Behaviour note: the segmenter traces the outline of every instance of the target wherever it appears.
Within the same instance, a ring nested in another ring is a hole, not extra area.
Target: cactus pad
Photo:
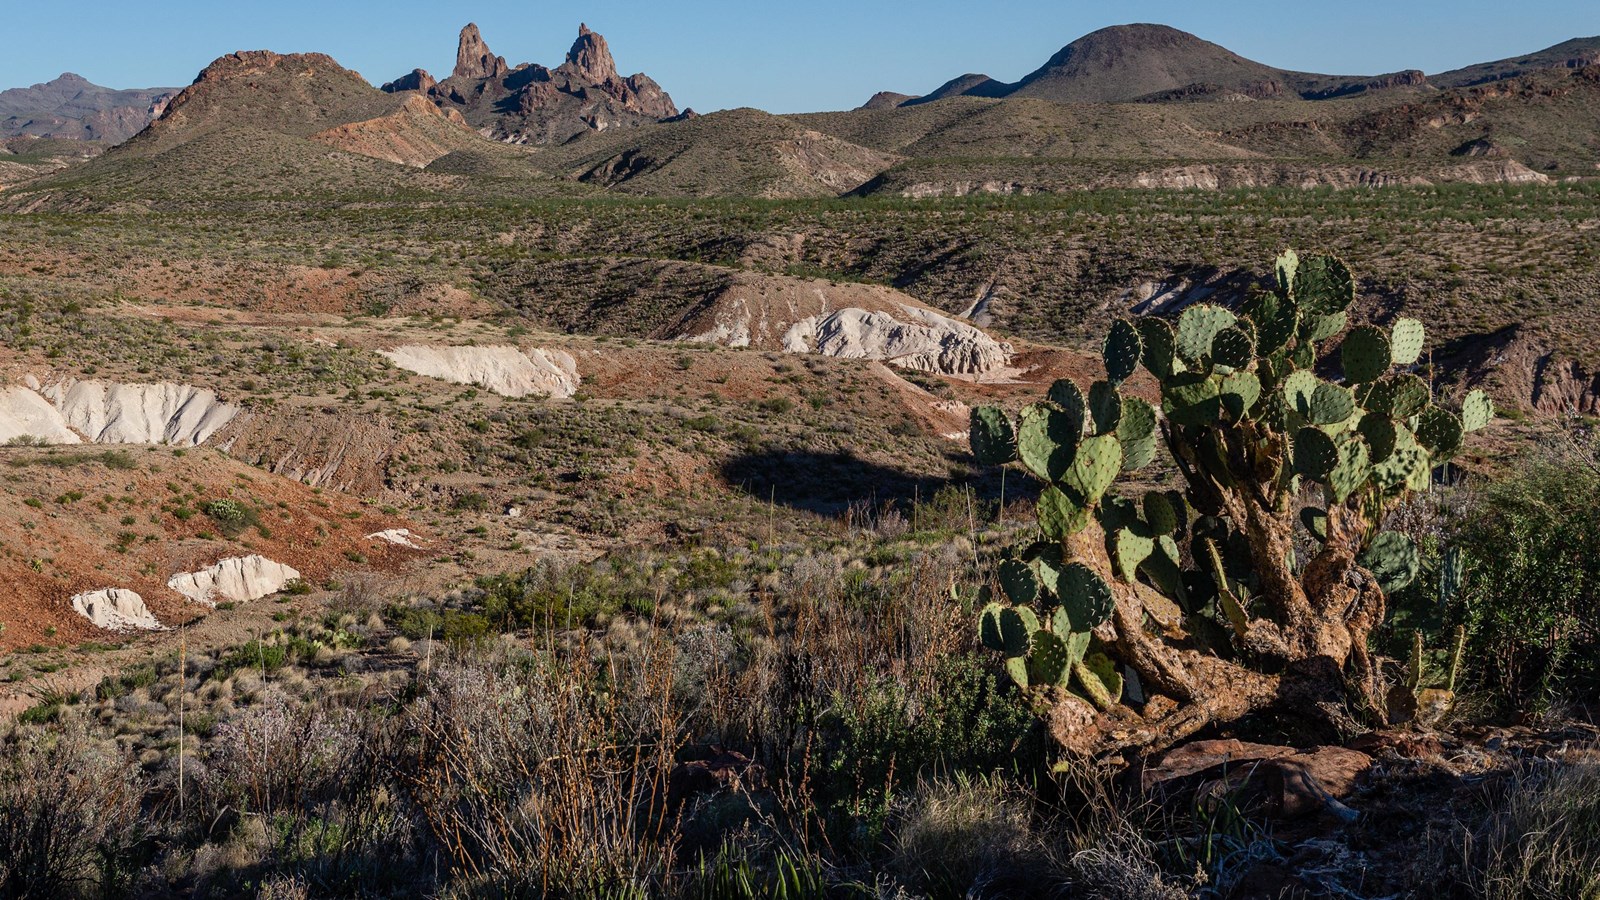
[[[1142,340],[1143,348],[1141,359],[1147,370],[1160,379],[1165,379],[1184,369],[1176,356],[1175,334],[1171,325],[1163,319],[1147,316],[1137,319],[1136,328]]]
[[[1034,635],[1033,646],[1027,657],[1027,669],[1030,683],[1040,685],[1064,685],[1069,677],[1071,669],[1067,648],[1062,638],[1050,632],[1040,631]]]
[[[1282,349],[1294,335],[1298,326],[1298,311],[1293,303],[1273,293],[1256,292],[1244,303],[1243,312],[1256,329],[1257,352],[1261,354],[1272,354]]]
[[[1372,474],[1368,447],[1358,435],[1349,434],[1338,444],[1338,462],[1328,474],[1326,482],[1336,502],[1343,502],[1350,496],[1367,484]]]
[[[1372,574],[1386,594],[1390,594],[1410,584],[1420,572],[1420,557],[1415,543],[1402,532],[1384,531],[1378,534],[1364,552],[1358,557],[1358,563]]]
[[[1462,421],[1454,413],[1439,407],[1430,407],[1420,413],[1416,425],[1416,440],[1433,455],[1442,458],[1449,458],[1461,449],[1465,431]]]
[[[1143,349],[1143,342],[1137,329],[1127,320],[1119,319],[1113,322],[1103,344],[1103,357],[1108,379],[1113,384],[1120,384],[1133,375],[1140,361]]]
[[[1211,354],[1215,364],[1235,369],[1241,369],[1249,365],[1255,358],[1255,340],[1249,329],[1240,326],[1246,323],[1241,321],[1217,334],[1211,344]]]
[[[1293,446],[1293,460],[1295,471],[1314,480],[1320,480],[1326,477],[1339,462],[1338,446],[1331,437],[1319,429],[1311,427],[1304,427],[1297,432]]]
[[[1175,533],[1179,528],[1178,512],[1174,507],[1172,499],[1163,492],[1152,490],[1145,493],[1142,503],[1145,520],[1154,533],[1169,535]],[[1183,502],[1180,495],[1179,502]]]
[[[1059,585],[1059,595],[1070,620],[1073,632],[1088,632],[1109,619],[1114,609],[1114,598],[1111,587],[1092,570],[1080,563],[1072,563],[1062,570]]]
[[[1217,336],[1235,323],[1236,317],[1230,310],[1210,304],[1197,304],[1185,309],[1179,318],[1176,334],[1176,349],[1178,356],[1186,362],[1193,364],[1213,354],[1213,343]]]
[[[1122,528],[1112,534],[1113,555],[1118,575],[1126,582],[1134,582],[1139,566],[1153,553],[1155,543],[1152,537],[1137,532],[1131,528]]]
[[[1356,429],[1367,442],[1372,462],[1379,463],[1389,458],[1396,448],[1398,438],[1396,423],[1386,417],[1372,413],[1362,416]]]
[[[1049,484],[1041,493],[1036,505],[1036,514],[1041,530],[1049,540],[1059,541],[1082,530],[1088,525],[1092,515],[1092,509],[1089,505],[1076,502],[1058,487]]]
[[[1030,566],[1020,560],[1010,559],[1001,562],[998,568],[998,574],[1001,587],[1007,597],[1013,605],[1026,606],[1033,604],[1038,598],[1039,588]]]
[[[1262,389],[1259,379],[1255,373],[1247,371],[1235,371],[1223,377],[1220,386],[1220,397],[1222,409],[1234,420],[1240,420],[1247,417],[1260,398]]]
[[[1337,425],[1347,421],[1355,411],[1355,402],[1350,390],[1334,384],[1324,382],[1318,384],[1312,395],[1308,412],[1308,418],[1314,425],[1325,426]]]
[[[1221,391],[1219,378],[1195,373],[1186,373],[1172,377],[1165,382],[1162,389],[1164,410],[1171,423],[1184,426],[1205,426],[1213,424],[1218,420],[1221,410]]]
[[[1074,429],[1076,433],[1081,435],[1086,417],[1085,401],[1083,393],[1076,383],[1070,379],[1059,379],[1053,382],[1047,394],[1046,399],[1056,404],[1069,418],[1069,430]]]
[[[1088,398],[1089,421],[1094,434],[1103,435],[1116,431],[1123,414],[1123,399],[1116,387],[1110,381],[1096,381],[1091,387]]]
[[[1293,277],[1293,296],[1301,308],[1316,316],[1342,314],[1354,300],[1354,282],[1350,272],[1342,261],[1332,255],[1310,255],[1299,259]]]
[[[1016,436],[1010,421],[1003,411],[993,405],[972,408],[970,423],[969,440],[973,454],[981,465],[988,466],[1005,464],[1016,459]]]
[[[1346,380],[1351,383],[1372,382],[1383,376],[1392,364],[1392,352],[1390,339],[1382,329],[1369,325],[1354,329],[1345,337],[1341,350],[1343,367]]]
[[[1081,434],[1081,418],[1076,419],[1053,402],[1034,403],[1023,409],[1017,439],[1018,455],[1025,466],[1037,476],[1047,481],[1056,481],[1069,470],[1076,454]]]
[[[1123,463],[1122,447],[1114,433],[1086,438],[1080,446],[1072,464],[1060,479],[1060,484],[1070,497],[1085,506],[1091,506],[1097,503],[1119,474]]]
[[[1487,394],[1480,390],[1474,390],[1467,395],[1463,403],[1461,415],[1462,428],[1467,432],[1475,431],[1487,426],[1494,416],[1494,404]]]
[[[981,611],[979,619],[979,631],[980,639],[984,646],[996,652],[1002,652],[1006,649],[1000,619],[1004,608],[998,603],[990,603]]]
[[[1291,249],[1287,249],[1277,257],[1274,267],[1278,292],[1281,296],[1288,296],[1292,294],[1299,259],[1297,253]]]
[[[1309,533],[1320,542],[1326,542],[1328,518],[1326,511],[1320,508],[1307,506],[1300,510],[1300,520]]]
[[[1396,319],[1390,333],[1392,364],[1406,366],[1415,364],[1421,355],[1425,342],[1425,329],[1423,323],[1414,319],[1402,317]]]
[[[1008,607],[1001,610],[999,620],[1003,651],[1009,657],[1025,656],[1031,647],[1033,636],[1039,629],[1037,618],[1033,611],[1026,607]]]

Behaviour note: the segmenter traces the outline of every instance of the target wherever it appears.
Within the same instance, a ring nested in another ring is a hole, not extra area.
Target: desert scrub
[[[237,539],[247,528],[254,527],[261,531],[259,513],[255,507],[244,502],[226,498],[207,502],[200,508],[215,523],[219,531],[229,539]]]

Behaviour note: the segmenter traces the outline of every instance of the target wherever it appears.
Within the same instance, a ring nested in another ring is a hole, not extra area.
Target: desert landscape
[[[584,23],[560,64],[508,63],[476,24],[464,25],[451,72],[354,72],[329,55],[222,46],[188,86],[109,89],[70,73],[0,97],[0,897],[1213,898],[1600,898],[1600,36],[1446,71],[1333,76],[1275,67],[1165,24],[1115,24],[1076,38],[1016,83],[966,73],[916,96],[863,83],[859,109],[798,113],[689,109]]]

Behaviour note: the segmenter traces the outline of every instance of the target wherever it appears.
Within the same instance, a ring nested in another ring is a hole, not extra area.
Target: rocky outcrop
[[[240,413],[240,407],[222,402],[212,391],[190,386],[165,383],[144,385],[74,380],[69,379],[43,388],[40,392],[58,410],[67,425],[90,442],[99,443],[199,445]]]
[[[459,37],[456,63],[451,77],[464,80],[497,78],[510,71],[504,58],[493,54],[482,37],[478,27],[475,23],[470,23],[461,30]]]
[[[813,352],[836,357],[876,360],[907,368],[939,374],[977,376],[1005,367],[1010,358],[1012,348],[976,328],[925,309],[903,306],[899,315],[856,308],[839,309],[825,315],[809,317],[794,324],[784,335],[785,350],[796,353]]]
[[[30,377],[25,384],[0,392],[0,442],[29,440],[49,444],[75,444],[85,442],[108,444],[166,444],[198,446],[239,415],[240,407],[222,402],[212,391],[189,386],[172,384],[130,385],[106,382],[65,380],[46,387]]]
[[[82,438],[68,427],[65,420],[53,405],[36,391],[28,387],[18,386],[0,391],[0,443],[37,443],[57,445],[82,443]]]
[[[259,555],[225,559],[203,570],[175,575],[167,582],[169,587],[192,601],[214,606],[219,602],[248,602],[279,592],[290,582],[299,578],[300,574],[297,570]]]
[[[409,549],[418,550],[424,549],[417,541],[416,536],[408,529],[400,528],[398,529],[390,529],[367,535],[367,540],[374,540]]]
[[[158,630],[163,627],[146,605],[140,594],[130,590],[114,588],[77,594],[70,599],[73,610],[100,628],[115,631]]]
[[[606,39],[583,24],[563,64],[552,69],[526,62],[513,68],[489,51],[475,25],[468,25],[460,36],[456,67],[450,77],[434,85],[420,69],[385,86],[387,91],[422,91],[438,105],[458,111],[472,127],[489,137],[511,143],[561,143],[584,133],[676,119],[680,114],[670,97],[654,80],[643,74],[621,77]]]
[[[511,346],[431,346],[409,345],[381,353],[398,367],[422,375],[456,383],[476,385],[501,395],[510,397],[543,396],[560,399],[572,397],[580,383],[576,362],[570,354],[559,350],[535,349],[523,351]]]
[[[383,85],[381,89],[389,93],[397,93],[411,91],[425,94],[431,91],[438,83],[436,79],[424,69],[418,68],[396,80]]]
[[[477,140],[468,130],[464,119],[453,109],[441,109],[421,95],[408,96],[400,108],[386,115],[329,129],[311,136],[311,140],[348,152],[422,169],[434,161],[459,149],[465,140]]]

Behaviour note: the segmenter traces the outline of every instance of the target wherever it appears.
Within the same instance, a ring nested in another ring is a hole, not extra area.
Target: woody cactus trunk
[[[1255,291],[1237,311],[1205,303],[1188,307],[1174,321],[1152,316],[1114,323],[1104,343],[1105,378],[1084,391],[1063,379],[1014,419],[994,406],[972,411],[971,445],[981,464],[1019,463],[1045,483],[1036,506],[1041,539],[1005,555],[978,623],[982,643],[1004,656],[1007,671],[1029,694],[1063,747],[1088,754],[1167,745],[1212,722],[1231,720],[1276,703],[1301,709],[1354,707],[1377,719],[1384,715],[1383,676],[1368,649],[1368,634],[1385,619],[1388,595],[1418,573],[1418,551],[1405,535],[1378,530],[1386,511],[1408,493],[1428,487],[1434,470],[1460,450],[1465,435],[1488,424],[1494,409],[1482,392],[1469,394],[1458,412],[1435,405],[1430,384],[1414,373],[1425,341],[1422,323],[1399,317],[1387,330],[1368,324],[1346,331],[1355,286],[1347,266],[1331,255],[1299,257],[1290,250],[1277,260],[1273,291]],[[1119,477],[1153,462],[1159,442],[1167,446],[1182,489],[1110,493]],[[1338,367],[1340,381],[1318,376],[1319,344],[1343,333]],[[1124,389],[1141,364],[1159,384],[1160,408]]]

